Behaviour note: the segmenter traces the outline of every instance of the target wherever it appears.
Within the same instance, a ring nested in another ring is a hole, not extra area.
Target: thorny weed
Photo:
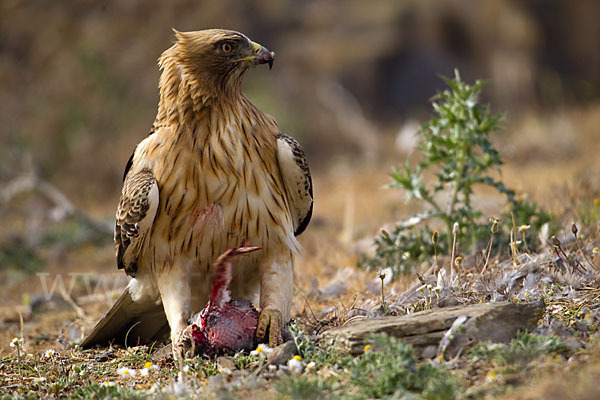
[[[360,263],[374,269],[393,268],[395,274],[412,272],[417,262],[422,261],[439,252],[448,253],[456,250],[457,241],[470,250],[482,247],[488,237],[489,228],[487,223],[481,221],[483,213],[475,204],[473,198],[475,186],[490,186],[507,198],[507,210],[497,223],[496,240],[490,242],[488,253],[492,251],[491,245],[506,245],[509,233],[516,234],[512,220],[532,226],[537,230],[550,220],[550,216],[538,208],[536,204],[518,199],[516,193],[494,176],[501,176],[502,160],[490,137],[491,132],[497,131],[503,116],[491,114],[490,106],[479,105],[480,92],[485,83],[477,80],[473,86],[462,81],[457,70],[454,79],[441,77],[450,88],[434,96],[432,106],[436,115],[422,125],[419,131],[419,162],[413,167],[408,159],[402,169],[394,169],[389,187],[403,190],[409,199],[416,199],[429,206],[428,210],[415,215],[397,224],[391,233],[383,229],[376,241],[376,256],[372,259],[363,259]],[[429,220],[435,228],[444,227],[435,237],[436,243],[431,242],[434,230],[428,225]],[[426,182],[424,177],[433,175],[437,177],[436,182]],[[454,253],[449,266],[454,267]]]

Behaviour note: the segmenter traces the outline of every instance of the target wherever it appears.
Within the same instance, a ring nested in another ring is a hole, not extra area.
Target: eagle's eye
[[[231,44],[226,42],[226,43],[221,44],[221,49],[223,53],[229,53],[233,50],[233,46]]]

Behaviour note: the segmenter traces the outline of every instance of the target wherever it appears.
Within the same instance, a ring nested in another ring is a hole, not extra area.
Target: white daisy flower
[[[57,354],[55,350],[53,349],[48,349],[44,354],[44,358],[51,358]]]
[[[159,367],[151,362],[146,362],[144,366],[140,371],[140,374],[143,376],[148,376],[152,370],[156,370],[160,368]],[[184,370],[187,367],[189,371],[189,366],[185,365],[187,366],[184,366]]]
[[[265,344],[259,344],[256,349],[250,352],[250,355],[258,356],[261,358],[267,358],[269,354],[274,350]]]
[[[522,225],[518,228],[519,232],[523,232],[529,230],[531,227],[531,225],[526,225],[524,224]]]
[[[405,225],[409,227],[412,227],[418,224],[421,220],[421,218],[413,216],[407,220],[406,219]]]
[[[117,373],[121,376],[126,378],[130,378],[135,376],[136,375],[136,371],[135,369],[131,369],[127,367],[122,367],[117,370]]]
[[[20,347],[24,345],[24,340],[23,338],[19,338],[15,337],[15,339],[14,337],[10,343],[10,347]]]
[[[287,366],[291,372],[298,375],[302,373],[306,364],[301,360],[303,359],[299,356],[297,355],[293,357],[288,361]]]

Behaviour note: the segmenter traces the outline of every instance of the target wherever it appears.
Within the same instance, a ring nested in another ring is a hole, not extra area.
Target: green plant
[[[32,274],[42,269],[44,263],[35,249],[25,243],[18,241],[12,243],[8,243],[0,245],[0,270],[12,269],[26,273]]]
[[[562,353],[567,350],[567,346],[559,337],[552,335],[548,336],[531,334],[526,332],[521,332],[507,345],[498,347],[494,353],[493,362],[499,366],[514,365],[525,365],[540,356],[546,354],[553,354]]]
[[[496,366],[500,367],[512,365],[525,365],[534,360],[538,357],[545,354],[557,354],[567,352],[567,346],[559,337],[552,335],[540,335],[523,332],[519,332],[516,337],[507,344],[493,344],[479,343],[466,352],[473,361],[484,360],[492,360]]]
[[[436,400],[455,399],[461,390],[458,378],[444,369],[430,364],[417,365],[411,346],[405,344],[400,340],[380,333],[367,338],[372,348],[356,359],[348,356],[341,360],[340,364],[349,370],[355,387],[350,398],[386,398],[395,396],[401,398],[410,397]]]
[[[246,354],[242,351],[240,351],[234,356],[233,360],[235,365],[237,369],[243,370],[244,369],[248,369],[253,366],[258,364],[261,360],[259,356],[256,355]]]
[[[290,324],[290,331],[299,354],[306,363],[315,362],[317,369],[325,365],[333,365],[339,360],[340,354],[338,350],[332,347],[323,348],[317,345],[318,344],[294,322]]]
[[[211,376],[215,376],[220,374],[217,362],[214,360],[208,359],[203,356],[197,356],[193,359],[193,363],[191,366],[193,371],[195,371],[200,377],[207,378]]]
[[[473,202],[475,186],[489,186],[505,196],[509,207],[500,219],[499,234],[504,234],[506,244],[512,228],[512,215],[518,224],[532,224],[537,228],[551,219],[534,204],[518,201],[514,191],[507,188],[502,181],[494,177],[500,175],[501,157],[490,138],[491,133],[497,130],[502,117],[491,113],[490,107],[479,105],[480,92],[485,83],[478,80],[472,87],[461,80],[459,73],[455,71],[455,79],[443,78],[450,89],[439,93],[433,99],[433,108],[436,115],[423,125],[418,133],[420,159],[414,168],[408,160],[402,169],[395,169],[391,175],[392,181],[389,187],[405,191],[408,199],[417,199],[428,205],[429,209],[408,219],[397,225],[392,232],[383,231],[376,241],[376,257],[372,260],[362,260],[372,268],[392,267],[394,272],[405,273],[412,272],[416,260],[422,260],[439,252],[448,254],[452,246],[454,224],[458,223],[457,239],[463,245],[473,249],[487,242],[490,237],[490,224]],[[439,231],[437,244],[432,242],[433,229],[422,222],[434,220],[445,229]],[[434,183],[425,180],[432,176],[437,177]],[[501,245],[501,241],[496,239],[495,246]]]
[[[293,375],[281,380],[275,384],[275,388],[282,398],[288,398],[294,400],[315,399],[323,399],[330,398],[328,385],[323,381],[314,377],[308,377],[303,375],[299,376]]]
[[[138,399],[146,399],[148,396],[144,393],[133,389],[118,385],[114,386],[107,386],[96,383],[92,383],[88,385],[75,388],[71,396],[68,397],[71,399],[104,399],[108,398],[131,399],[131,400]]]

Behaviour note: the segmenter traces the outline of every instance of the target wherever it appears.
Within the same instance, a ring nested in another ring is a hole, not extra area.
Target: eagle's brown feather
[[[158,189],[155,178],[150,170],[146,169],[139,172],[126,175],[121,197],[116,215],[114,238],[117,256],[118,269],[125,269],[126,274],[132,277],[136,275],[140,255],[144,241],[155,217],[158,204]]]
[[[313,206],[313,194],[312,179],[306,158],[303,150],[297,139],[285,134],[281,133],[277,136],[278,142],[278,161],[292,205],[292,210],[295,220],[295,236],[299,235],[304,232],[312,216]]]

